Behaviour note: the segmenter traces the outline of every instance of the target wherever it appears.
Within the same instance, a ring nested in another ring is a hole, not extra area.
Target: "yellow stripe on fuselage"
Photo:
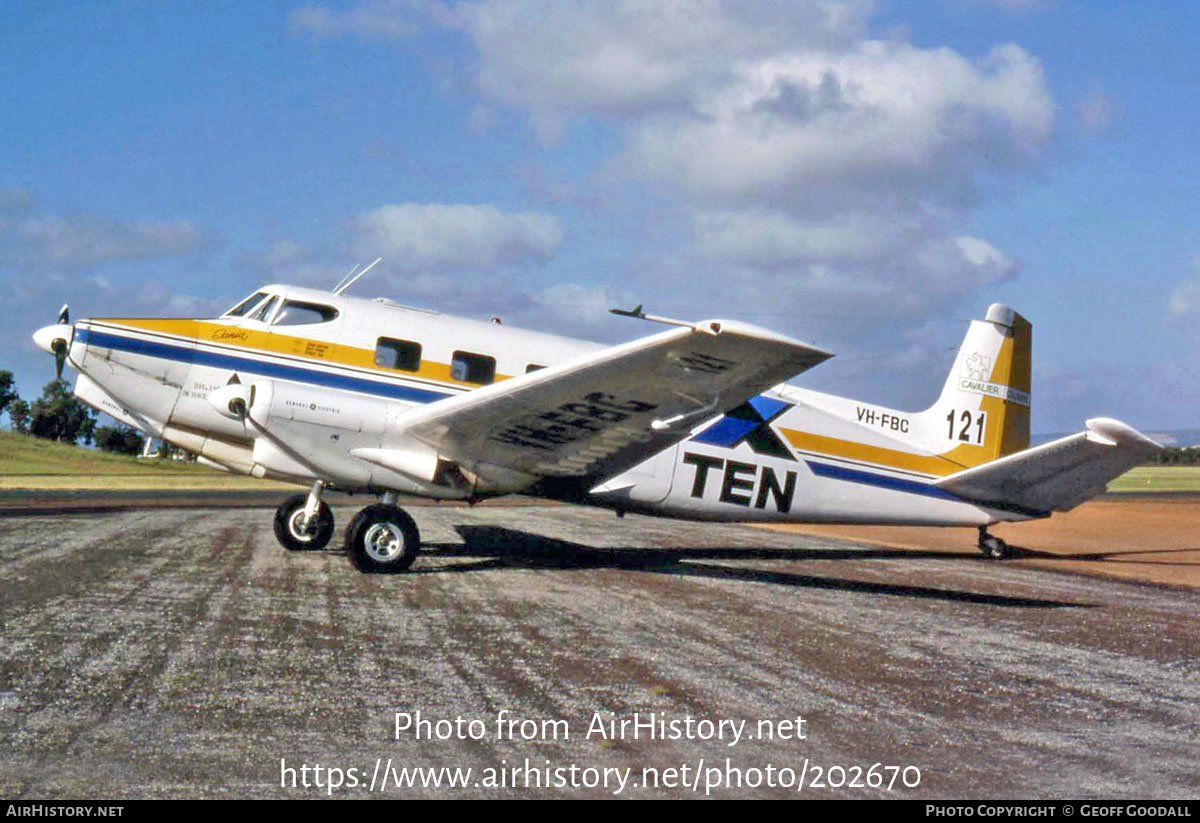
[[[949,475],[975,464],[977,453],[984,451],[984,447],[961,445],[941,455],[919,454],[837,438],[782,428],[778,430],[792,446],[801,451],[875,464],[880,467],[939,476]]]
[[[412,371],[382,368],[375,363],[373,350],[324,341],[282,334],[272,331],[245,328],[208,320],[138,318],[105,319],[96,321],[194,340],[199,344],[210,343],[307,359],[316,362],[357,367],[393,377],[404,376],[424,379],[458,387],[475,388],[480,384],[452,379],[450,364],[432,361],[422,358],[419,371]],[[496,382],[507,379],[511,376],[497,373],[495,377]]]

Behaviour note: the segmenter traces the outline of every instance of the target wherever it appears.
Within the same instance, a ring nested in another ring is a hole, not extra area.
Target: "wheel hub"
[[[364,549],[369,557],[378,562],[385,563],[393,560],[403,552],[405,539],[403,532],[398,525],[390,523],[375,523],[368,528],[363,539]]]
[[[308,525],[308,528],[304,528],[304,509],[300,508],[292,514],[288,521],[289,530],[294,538],[305,543],[311,541],[316,531],[317,523],[317,519],[315,516]]]

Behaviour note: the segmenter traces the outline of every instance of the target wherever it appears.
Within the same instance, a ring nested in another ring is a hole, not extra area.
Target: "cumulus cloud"
[[[653,245],[635,249],[626,271],[653,271],[653,278],[610,282],[667,306],[684,303],[707,315],[715,308],[839,347],[905,349],[904,362],[919,369],[962,334],[958,326],[948,335],[929,333],[929,317],[974,315],[991,300],[979,292],[1019,272],[1020,263],[969,228],[971,213],[997,177],[1027,173],[1054,132],[1058,112],[1036,57],[1016,44],[1000,43],[978,55],[911,44],[900,31],[884,41],[869,37],[873,4],[864,0],[765,0],[754,2],[647,0],[485,0],[461,3],[369,1],[343,10],[321,9],[300,26],[317,33],[411,38],[423,32],[458,33],[468,55],[457,62],[482,107],[525,113],[536,136],[569,151],[569,129],[581,122],[605,127],[613,139],[600,176],[606,184],[650,191],[676,226],[654,234]],[[469,233],[444,262],[441,251],[452,232],[418,229],[430,215],[374,215],[357,230],[376,245],[392,245],[401,255],[432,266],[493,265],[505,258],[494,232]],[[558,247],[560,234],[544,232],[553,243],[517,242],[527,257]],[[596,311],[600,301],[581,298],[576,302]]]
[[[452,4],[428,0],[368,0],[344,11],[312,5],[291,14],[291,28],[323,36],[354,34],[371,38],[408,39],[422,26],[458,30],[476,46],[480,57],[474,83],[486,98],[531,111],[535,124],[547,134],[557,133],[563,118],[580,114],[625,115],[687,105],[700,85],[720,80],[737,61],[785,47],[829,47],[850,42],[864,31],[869,1],[849,0],[798,3],[787,0],[761,0],[751,3],[716,0],[579,0],[569,3],[528,0]]]
[[[385,256],[390,266],[418,270],[483,269],[506,265],[544,261],[550,258],[562,241],[563,233],[559,220],[555,216],[534,212],[505,212],[491,205],[406,203],[383,206],[354,218],[352,222],[353,248],[361,256]]]
[[[1055,112],[1036,60],[1017,45],[999,46],[979,61],[971,61],[947,49],[919,49],[904,43],[871,41],[843,53],[811,52],[767,59],[741,67],[733,81],[694,112],[649,120],[635,130],[628,159],[644,174],[683,188],[690,194],[707,198],[762,198],[814,208],[835,208],[881,194],[891,198],[907,193],[932,196],[972,184],[972,176],[981,169],[1023,161],[1050,133]]]

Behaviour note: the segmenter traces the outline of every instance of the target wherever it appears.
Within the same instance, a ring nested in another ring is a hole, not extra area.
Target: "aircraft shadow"
[[[1015,558],[1030,559],[1040,559],[1118,563],[1148,563],[1156,565],[1190,567],[1200,565],[1200,561],[1169,562],[1150,559],[1136,560],[1137,555],[1161,555],[1200,552],[1200,548],[1162,549],[1136,549],[1090,553],[1074,554],[1058,553],[1009,545]],[[1135,559],[1121,559],[1129,557]]]
[[[971,559],[955,553],[885,549],[829,550],[748,548],[703,548],[683,550],[632,547],[598,548],[497,526],[461,525],[455,527],[463,543],[427,543],[425,548],[435,550],[437,558],[477,558],[480,562],[458,563],[413,570],[409,574],[436,574],[481,572],[504,568],[529,568],[571,570],[608,569],[764,583],[777,585],[1023,608],[1082,608],[1091,604],[987,594],[956,590],[836,578],[698,562],[714,560],[773,560],[913,558]]]

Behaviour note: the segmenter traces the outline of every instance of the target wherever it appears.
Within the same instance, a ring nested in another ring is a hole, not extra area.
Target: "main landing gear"
[[[345,534],[345,549],[356,567],[363,572],[399,572],[409,568],[417,556],[420,546],[419,532],[413,519],[395,504],[397,495],[389,493],[382,496],[382,502],[363,508],[351,521]],[[316,481],[307,495],[299,494],[289,498],[277,509],[274,520],[275,535],[282,546],[293,551],[322,549],[328,544],[334,529],[334,520],[329,506],[321,500],[322,482]]]
[[[355,566],[362,572],[399,572],[409,568],[419,552],[420,540],[417,526],[408,514],[393,504],[385,502],[366,507],[353,518],[346,532],[346,550]]]
[[[988,533],[987,526],[979,526],[979,534],[978,547],[985,556],[992,559],[1005,559],[1014,556],[1014,552],[1005,541]]]

